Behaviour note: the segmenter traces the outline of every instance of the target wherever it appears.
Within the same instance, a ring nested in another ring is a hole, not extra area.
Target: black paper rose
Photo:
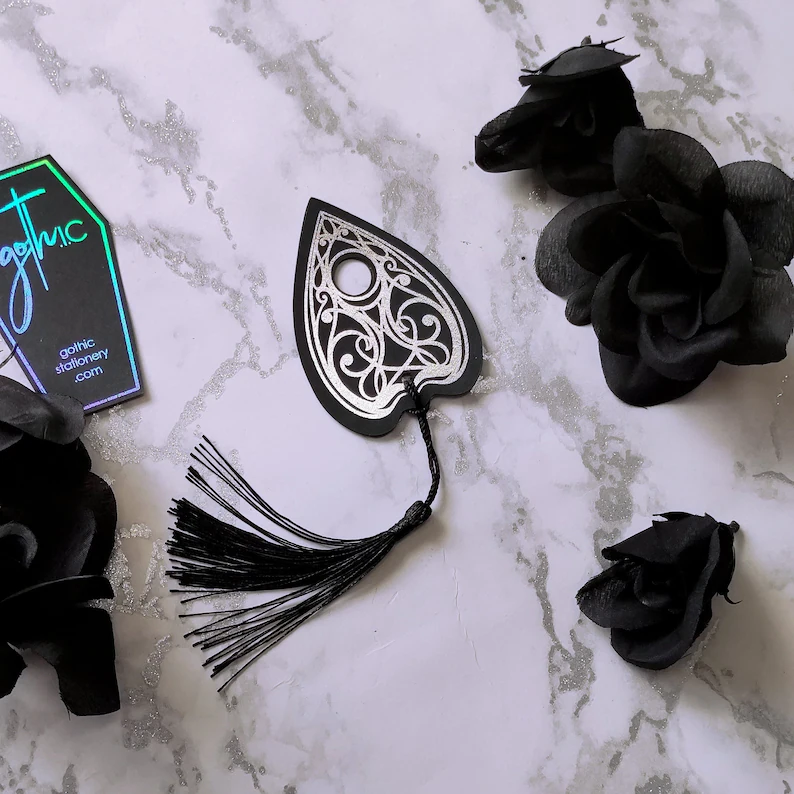
[[[568,299],[566,317],[577,326],[591,322],[600,343],[602,366],[608,386],[623,402],[646,407],[684,395],[702,382],[720,361],[738,365],[767,363],[782,360],[794,326],[794,287],[785,269],[794,254],[794,182],[777,167],[763,162],[738,162],[719,168],[706,149],[689,136],[671,131],[627,127],[615,140],[614,168],[617,190],[581,198],[556,215],[543,231],[536,251],[536,267],[540,280],[551,291]]]
[[[665,521],[654,521],[651,527],[602,552],[603,557],[615,564],[589,581],[577,594],[577,600],[583,613],[597,625],[611,629],[612,648],[627,662],[647,669],[664,669],[680,659],[704,630],[712,617],[711,600],[718,594],[726,597],[735,566],[734,535],[740,527],[735,523],[726,526],[711,517],[676,512],[661,514]]]
[[[528,87],[518,104],[486,124],[475,140],[475,161],[484,170],[492,173],[539,167],[551,187],[565,195],[578,196],[614,188],[612,161],[614,139],[621,128],[643,124],[630,83],[621,68],[638,56],[625,55],[606,48],[611,42],[593,45],[587,37],[580,46],[564,51],[543,66],[520,77],[521,84]]]
[[[18,650],[31,650],[52,665],[58,676],[61,697],[68,710],[77,715],[104,714],[119,709],[119,696],[114,664],[115,650],[109,613],[86,602],[114,597],[112,587],[102,574],[112,551],[116,525],[116,502],[110,487],[90,470],[90,459],[79,437],[85,422],[82,406],[73,398],[37,394],[9,379],[0,376],[0,698],[10,693],[26,665]]]

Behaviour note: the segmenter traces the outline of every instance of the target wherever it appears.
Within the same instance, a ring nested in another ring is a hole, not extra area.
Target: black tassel
[[[206,437],[191,456],[205,470],[227,486],[255,511],[293,537],[314,545],[303,545],[261,527],[230,504],[194,465],[189,467],[187,479],[243,524],[244,529],[214,517],[185,499],[176,500],[169,512],[176,517],[172,538],[167,544],[174,566],[168,573],[181,587],[172,591],[189,595],[182,603],[225,594],[285,590],[289,592],[257,605],[189,614],[212,619],[185,636],[198,638],[194,644],[210,654],[203,666],[212,666],[212,678],[228,671],[229,675],[219,692],[285,637],[364,578],[404,536],[428,520],[440,481],[440,470],[427,419],[427,406],[421,407],[417,386],[408,379],[404,385],[417,407],[410,412],[416,414],[426,447],[432,480],[427,499],[415,502],[400,520],[389,529],[374,536],[353,540],[332,539],[309,531],[277,512],[262,498]]]

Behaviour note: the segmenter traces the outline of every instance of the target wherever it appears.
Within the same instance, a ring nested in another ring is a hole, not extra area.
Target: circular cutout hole
[[[349,257],[337,263],[333,272],[333,280],[338,289],[346,295],[355,296],[361,295],[369,289],[373,280],[373,275],[371,267],[365,260],[355,257]]]

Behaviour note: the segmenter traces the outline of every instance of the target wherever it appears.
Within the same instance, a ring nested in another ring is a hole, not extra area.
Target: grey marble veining
[[[625,38],[620,47],[643,56],[626,67],[649,125],[684,130],[706,144],[719,163],[762,158],[794,174],[794,79],[788,66],[794,9],[780,0],[580,0],[542,4],[516,0],[302,0],[6,1],[0,4],[0,167],[51,152],[112,221],[148,396],[93,417],[86,435],[98,470],[114,485],[121,526],[111,564],[122,711],[106,717],[68,719],[49,668],[32,660],[12,696],[0,701],[0,791],[29,794],[264,792],[269,794],[548,793],[712,794],[791,791],[794,786],[794,694],[791,686],[793,577],[794,427],[790,361],[761,368],[720,368],[703,387],[679,402],[645,411],[618,404],[603,384],[593,332],[566,324],[561,301],[543,291],[531,268],[539,231],[563,202],[529,174],[485,175],[473,165],[473,136],[483,123],[518,99],[517,74],[584,38]],[[387,439],[365,440],[340,428],[315,401],[297,359],[291,313],[295,255],[305,204],[312,195],[343,207],[407,240],[451,276],[479,321],[486,357],[482,380],[465,399],[436,401],[431,417],[445,477],[435,515],[345,599],[280,645],[223,696],[216,694],[165,579],[169,499],[191,492],[183,477],[190,449],[203,432],[217,440],[277,508],[315,530],[347,538],[387,528],[427,486],[421,439],[409,420]],[[611,651],[606,633],[580,618],[573,593],[601,565],[596,553],[666,508],[705,512],[742,524],[732,605],[718,604],[713,625],[685,660],[661,674],[629,668]]]

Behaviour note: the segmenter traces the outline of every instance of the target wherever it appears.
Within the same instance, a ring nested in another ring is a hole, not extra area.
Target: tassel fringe
[[[172,536],[167,545],[173,566],[167,573],[177,581],[184,604],[221,595],[276,591],[288,591],[261,604],[231,609],[188,613],[182,617],[207,617],[209,622],[185,635],[209,654],[203,666],[212,666],[212,678],[226,674],[221,691],[295,629],[345,593],[375,568],[401,539],[428,520],[440,481],[440,470],[427,419],[427,407],[422,407],[414,381],[407,380],[404,385],[417,407],[410,412],[417,416],[427,452],[432,481],[426,500],[415,502],[400,520],[389,529],[373,536],[354,540],[339,540],[313,533],[279,513],[264,500],[205,436],[191,456],[196,464],[189,467],[187,479],[244,526],[240,527],[212,516],[186,499],[177,499],[169,512],[176,518]],[[224,484],[255,512],[286,533],[286,538],[259,525],[231,504],[209,480],[208,476]]]

